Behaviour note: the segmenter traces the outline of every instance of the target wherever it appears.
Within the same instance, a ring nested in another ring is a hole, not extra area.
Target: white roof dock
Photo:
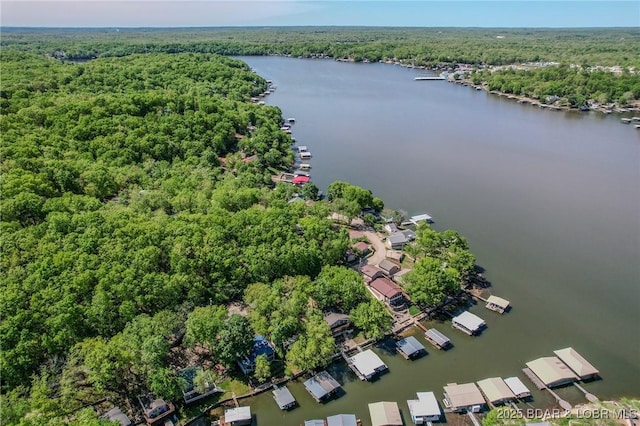
[[[452,324],[453,326],[470,335],[474,335],[483,328],[486,324],[484,320],[468,311],[466,311],[461,314],[457,316],[452,319]]]
[[[418,223],[422,221],[431,222],[433,218],[430,215],[426,214],[421,214],[419,215],[413,216],[408,220],[411,222],[417,225]]]
[[[486,308],[500,313],[504,313],[509,307],[510,303],[508,300],[492,295],[487,299]]]
[[[325,426],[325,421],[320,419],[314,419],[312,420],[307,420],[304,422],[304,426]]]
[[[355,355],[350,358],[354,368],[367,380],[371,379],[373,377],[378,373],[388,369],[387,365],[371,350],[366,350]]]
[[[224,410],[224,415],[225,423],[233,425],[238,424],[250,424],[252,419],[250,407],[239,407],[235,408]]]
[[[451,345],[449,338],[442,333],[432,327],[425,332],[425,338],[430,342],[440,349],[444,349]]]
[[[577,352],[573,348],[569,347],[564,349],[554,351],[554,354],[563,362],[575,373],[583,380],[596,377],[599,373],[597,369],[587,361]]]
[[[514,376],[515,377],[509,377],[504,379],[505,383],[515,395],[516,397],[521,399],[526,398],[532,396],[530,391],[519,378]]]
[[[357,420],[355,415],[351,414],[340,414],[336,415],[327,417],[327,426],[357,426]]]
[[[559,386],[570,383],[578,379],[578,377],[571,371],[567,365],[563,363],[560,359],[554,356],[555,357],[542,357],[530,362],[526,363],[527,367],[538,377],[545,386],[552,387]]]
[[[409,336],[405,338],[400,340],[396,344],[399,351],[408,359],[414,357],[416,357],[425,352],[425,347],[413,336]]]
[[[326,371],[321,371],[321,372],[304,382],[304,385],[307,390],[318,402],[329,396],[340,387],[339,383]]]
[[[293,407],[296,403],[295,399],[287,387],[287,386],[275,389],[272,392],[274,398],[281,410],[286,410]]]
[[[481,406],[485,405],[485,401],[480,391],[474,383],[460,384],[462,385],[454,384],[449,384],[444,387],[444,392],[445,398],[448,403],[449,407],[455,411],[460,411],[477,405]]]
[[[303,145],[299,146],[298,147],[298,151],[300,152],[304,152],[308,151],[308,147]]]
[[[403,423],[398,406],[397,402],[388,402],[384,402],[368,403],[372,426],[403,426]]]
[[[488,378],[477,382],[477,384],[488,401],[493,404],[497,404],[506,402],[515,398],[514,394],[501,377],[495,377],[493,378]]]
[[[433,392],[418,392],[417,394],[418,400],[408,400],[407,402],[412,419],[415,424],[425,424],[426,422],[437,421],[440,419],[441,413],[440,407]]]

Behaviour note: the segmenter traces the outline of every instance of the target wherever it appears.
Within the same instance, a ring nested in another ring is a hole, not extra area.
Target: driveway
[[[370,231],[363,231],[364,235],[369,241],[373,246],[375,251],[373,255],[367,258],[367,264],[376,265],[386,258],[386,247],[381,238],[377,233]]]

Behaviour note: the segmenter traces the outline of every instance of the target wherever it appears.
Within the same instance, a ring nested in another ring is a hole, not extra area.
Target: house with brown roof
[[[368,264],[361,267],[360,271],[364,278],[366,283],[374,280],[377,278],[384,277],[383,271],[379,268],[373,265],[368,265]]]
[[[352,247],[357,254],[358,252],[361,256],[365,256],[370,253],[371,249],[371,245],[369,243],[361,241],[356,243],[352,245]]]
[[[395,310],[401,310],[405,308],[405,299],[403,291],[396,283],[385,277],[375,279],[368,284],[369,287],[376,298],[390,305]]]
[[[395,263],[390,261],[391,260],[383,259],[378,265],[378,266],[387,276],[391,276],[400,271],[401,268]]]
[[[329,325],[333,338],[341,334],[345,331],[351,328],[351,323],[348,315],[340,313],[334,312],[329,312],[324,315],[324,321]]]

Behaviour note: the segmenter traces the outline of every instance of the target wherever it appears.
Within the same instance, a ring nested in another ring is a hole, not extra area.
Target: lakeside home
[[[380,277],[368,283],[368,287],[376,298],[388,304],[393,309],[397,311],[402,310],[406,308],[405,300],[403,291],[396,283],[385,277]]]
[[[149,393],[145,395],[138,396],[139,403],[142,408],[144,417],[148,425],[156,425],[166,420],[175,412],[175,408],[172,403],[156,397],[154,393]]]

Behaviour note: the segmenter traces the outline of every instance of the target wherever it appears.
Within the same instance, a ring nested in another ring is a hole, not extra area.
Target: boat
[[[307,163],[302,163],[297,167],[301,170],[309,170],[311,167],[311,165]]]
[[[311,153],[308,151],[303,151],[299,153],[300,160],[301,159],[310,159],[311,157]]]
[[[627,124],[631,123],[632,121],[632,119],[628,118],[622,118],[621,121],[622,123]]]

